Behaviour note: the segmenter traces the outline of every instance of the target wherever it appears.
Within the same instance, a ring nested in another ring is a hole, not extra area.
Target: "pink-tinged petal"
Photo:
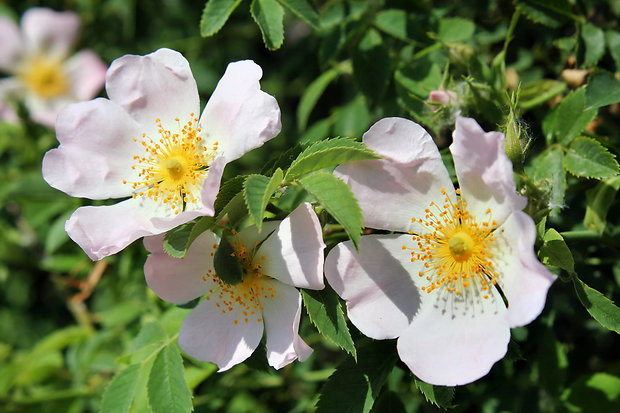
[[[457,94],[451,91],[441,90],[434,90],[429,93],[428,101],[433,102],[439,103],[443,105],[447,105],[452,104],[457,102]]]
[[[501,359],[506,353],[510,335],[504,304],[498,292],[494,290],[489,299],[474,297],[466,304],[451,293],[440,290],[436,290],[429,294],[422,292],[422,305],[409,327],[403,331],[397,342],[397,347],[400,358],[419,379],[434,385],[452,386],[466,384],[481,378],[489,372],[494,363]]]
[[[169,49],[160,49],[146,56],[127,55],[115,60],[111,65],[106,76],[106,89],[111,100],[123,107],[141,126],[144,131],[152,137],[158,137],[156,119],[160,119],[164,127],[168,129],[177,125],[175,118],[180,118],[184,124],[192,113],[197,117],[199,109],[199,100],[196,83],[193,76],[188,62],[180,53]]]
[[[93,52],[89,50],[85,50],[77,53],[67,60],[64,67],[70,84],[72,89],[72,95],[80,101],[90,99],[97,95],[102,88],[104,83],[107,67],[101,59]]]
[[[110,206],[89,206],[78,208],[66,223],[65,228],[68,234],[85,252],[94,261],[116,253],[141,237],[160,234],[192,220],[201,215],[201,211],[186,211],[176,215],[163,208],[167,206],[145,199],[130,199]],[[170,217],[164,217],[165,212],[173,215]]]
[[[60,111],[70,104],[76,101],[68,95],[64,95],[51,99],[45,99],[33,94],[29,93],[24,95],[24,104],[28,109],[30,118],[34,121],[50,128],[54,128],[56,123],[57,117]]]
[[[262,337],[263,331],[263,323],[254,321],[246,323],[242,321],[235,325],[234,320],[244,319],[239,310],[228,312],[222,312],[215,304],[215,300],[202,300],[185,319],[179,335],[179,345],[185,352],[199,360],[212,362],[218,365],[220,373],[247,359],[257,347]]]
[[[43,159],[43,177],[52,186],[73,196],[101,199],[129,196],[132,191],[131,185],[123,184],[123,180],[138,181],[137,171],[130,169],[135,163],[133,156],[141,153],[142,147],[132,140],[140,136],[139,126],[127,114],[124,110],[114,103],[105,99],[97,99],[92,101],[69,105],[59,114],[56,131],[61,145],[56,149],[50,150]]]
[[[212,246],[218,244],[219,240],[212,232],[206,231],[194,241],[184,258],[174,258],[165,253],[162,247],[164,238],[163,234],[144,239],[144,245],[151,253],[146,259],[144,270],[147,284],[161,299],[177,304],[186,303],[208,292],[210,288],[214,288],[215,284],[210,277],[204,277],[207,273],[213,271],[213,258],[212,254],[216,249]]]
[[[496,237],[494,243],[496,247],[493,251],[493,262],[499,275],[498,282],[508,302],[508,321],[511,328],[528,324],[538,316],[544,308],[547,292],[556,277],[547,270],[539,261],[534,252],[534,244],[536,235],[534,222],[528,215],[520,211],[515,211],[495,232]]]
[[[215,211],[214,207],[214,203],[220,188],[221,180],[224,169],[226,165],[226,159],[219,157],[213,161],[213,162],[209,167],[207,175],[203,183],[201,191],[201,195],[203,206],[203,215],[213,216]]]
[[[363,141],[367,146],[378,154],[397,163],[412,165],[430,161],[441,162],[441,157],[436,145],[426,130],[416,123],[406,119],[394,117],[390,118],[384,118],[376,122],[363,136]]]
[[[323,277],[324,251],[325,245],[322,238],[322,230],[317,216],[309,203],[303,203],[281,222],[277,228],[262,244],[256,254],[261,260],[262,272],[267,275],[289,285],[305,288],[316,289],[324,289]]]
[[[280,110],[275,98],[260,90],[259,80],[262,76],[262,68],[250,60],[246,60],[229,64],[205,108],[201,117],[200,125],[210,141],[217,141],[220,150],[229,162],[236,159],[247,152],[262,145],[266,141],[274,137],[279,133],[281,128],[280,117]]]
[[[420,304],[420,293],[413,280],[421,269],[420,262],[410,262],[410,252],[401,248],[412,242],[409,235],[369,235],[361,237],[359,254],[349,241],[339,244],[331,250],[326,259],[325,268],[325,275],[330,285],[346,302],[349,319],[363,334],[376,339],[386,339],[398,337],[409,325],[418,311]]]
[[[275,297],[260,300],[264,309],[263,312],[266,334],[267,357],[269,365],[277,369],[281,368],[297,359],[304,361],[313,351],[300,337],[298,333],[302,302],[300,292],[293,287],[274,280],[262,281],[275,291]]]
[[[11,20],[0,15],[0,43],[3,47],[0,47],[0,70],[11,72],[16,65],[23,47],[22,40],[17,25]]]
[[[442,187],[446,190],[449,197],[454,200],[455,196],[453,185],[436,146],[426,131],[414,122],[399,118],[385,118],[374,124],[364,135],[364,144],[388,159],[348,163],[337,168],[334,174],[350,186],[360,205],[365,219],[364,223],[367,227],[403,232],[413,231],[424,233],[425,229],[411,222],[411,218],[424,216],[424,212],[432,201],[442,205],[444,197],[441,193]]]
[[[513,175],[512,164],[505,153],[503,145],[504,138],[502,133],[496,132],[485,133],[475,120],[469,118],[457,117],[455,130],[453,134],[453,142],[450,148],[453,155],[456,172],[463,198],[468,204],[468,211],[475,216],[485,216],[486,210],[490,208],[492,212],[492,218],[499,223],[503,222],[512,211],[523,209],[527,203],[527,199],[517,194]]]
[[[21,27],[25,42],[25,46],[29,54],[41,54],[61,58],[66,57],[76,41],[80,28],[80,23],[79,18],[74,12],[56,12],[50,9],[44,8],[31,8],[22,15]]]
[[[416,165],[408,165],[398,164],[386,159],[368,161],[354,162],[337,167],[334,174],[349,185],[359,204],[364,216],[364,225],[368,227],[393,231],[404,232],[414,231],[420,233],[428,231],[416,223],[412,223],[412,218],[422,218],[431,201],[442,206],[444,199],[440,189],[445,189],[450,199],[455,200],[455,192],[443,163],[433,161],[421,162]]]

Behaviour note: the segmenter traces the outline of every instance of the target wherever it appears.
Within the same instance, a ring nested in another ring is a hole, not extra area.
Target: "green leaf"
[[[442,79],[442,70],[440,66],[427,58],[419,58],[395,71],[395,80],[397,84],[401,86],[406,93],[414,95],[421,99],[427,99],[431,90],[438,89]]]
[[[373,29],[368,29],[358,44],[353,54],[353,60],[352,58],[354,76],[360,89],[370,100],[375,101],[381,98],[387,86],[390,75],[390,61],[388,51],[384,44],[381,36],[379,32]]]
[[[586,109],[585,105],[586,101],[585,93],[585,86],[573,91],[562,100],[545,118],[542,125],[548,144],[556,141],[564,145],[568,145],[576,137],[580,134],[583,130],[597,115],[597,109]]]
[[[344,228],[357,250],[359,243],[363,222],[363,218],[361,210],[355,198],[348,185],[330,173],[322,172],[316,172],[299,178],[299,183],[311,194],[318,199],[320,203]]]
[[[366,413],[371,410],[373,403],[398,359],[393,341],[384,340],[372,342],[360,349],[359,358],[357,363],[350,357],[338,366],[336,370],[328,379],[322,389],[315,413]]]
[[[372,408],[371,413],[408,413],[398,394],[392,391],[384,391],[374,404]]]
[[[615,176],[598,183],[595,187],[586,192],[586,210],[583,223],[586,228],[593,230],[599,233],[603,233],[606,225],[606,217],[611,206],[620,187],[620,176]]]
[[[315,143],[304,150],[291,165],[285,176],[285,181],[289,181],[303,175],[325,168],[345,163],[364,160],[377,159],[381,158],[363,144],[354,140],[346,138],[336,138],[329,140],[325,140]]]
[[[475,26],[473,22],[467,19],[457,17],[452,18],[442,18],[439,23],[438,38],[445,43],[453,43],[462,42],[470,39],[473,35],[475,31]]]
[[[244,199],[249,212],[259,232],[261,231],[263,219],[266,207],[272,195],[281,186],[284,174],[278,167],[271,178],[262,175],[254,174],[247,177],[244,183]]]
[[[318,30],[320,27],[320,22],[319,15],[310,3],[306,0],[278,0],[281,4],[288,8],[292,13],[303,20],[307,23],[313,28]]]
[[[214,35],[222,28],[235,8],[241,3],[241,0],[208,0],[203,11],[200,23],[200,32],[201,36],[206,37]]]
[[[154,413],[185,413],[193,411],[192,396],[184,377],[183,361],[176,345],[172,344],[163,348],[158,354],[155,359],[149,376],[147,385],[149,404]]]
[[[186,248],[189,249],[194,240],[203,233],[208,230],[212,230],[215,225],[216,221],[214,217],[205,216],[200,218],[192,227],[188,239]]]
[[[337,294],[331,288],[327,287],[322,290],[301,290],[304,305],[311,321],[322,335],[347,352],[357,359],[356,349],[350,334]]]
[[[529,82],[522,86],[519,93],[519,107],[524,110],[528,110],[544,103],[565,91],[567,87],[565,82],[547,79],[542,79],[530,82]]]
[[[572,142],[564,159],[564,164],[567,170],[574,175],[582,177],[602,179],[617,175],[619,167],[617,162],[612,154],[596,140],[584,137],[579,137]]]
[[[600,372],[590,375],[581,377],[567,389],[561,396],[561,400],[564,406],[564,411],[571,412],[579,412],[614,413],[618,411],[617,407],[620,402],[620,378],[611,374]]]
[[[326,71],[313,81],[308,86],[304,91],[300,99],[299,105],[297,109],[297,115],[298,130],[302,131],[306,129],[308,120],[313,109],[329,84],[339,76],[341,72],[338,68],[333,68]]]
[[[570,4],[565,0],[514,0],[515,5],[518,10],[534,22],[542,24],[554,28],[558,27],[567,20],[565,17],[571,14]]]
[[[562,236],[554,229],[548,229],[543,238],[543,244],[540,249],[539,256],[544,264],[558,267],[566,271],[570,274],[574,273],[574,260],[571,251],[567,246]]]
[[[272,158],[267,162],[266,162],[261,170],[260,174],[269,176],[274,174],[276,169],[287,169],[296,158],[303,150],[303,146],[301,144],[297,143],[283,152]]]
[[[587,67],[594,67],[602,57],[605,51],[605,36],[603,30],[596,26],[590,23],[586,23],[582,25],[581,36],[585,46],[585,50],[584,65]]]
[[[620,309],[609,299],[603,294],[587,285],[575,276],[572,276],[573,282],[578,298],[592,317],[604,327],[617,333],[620,333]]]
[[[603,71],[599,71],[590,75],[586,89],[586,108],[588,109],[606,106],[620,102],[620,82],[611,73]]]
[[[403,10],[393,9],[385,10],[380,11],[375,15],[375,19],[374,21],[375,27],[392,36],[405,41],[409,40],[409,21],[407,12]]]
[[[606,39],[609,50],[613,59],[614,59],[617,73],[620,69],[620,33],[614,30],[608,30],[606,33]]]
[[[115,375],[107,387],[103,395],[100,408],[100,413],[126,413],[130,412],[131,405],[135,396],[142,365],[140,364],[134,364],[125,368]]]
[[[227,181],[221,186],[215,201],[214,204],[215,216],[219,218],[223,210],[231,201],[235,196],[243,191],[243,185],[247,175],[239,175]]]
[[[454,396],[454,387],[440,386],[435,386],[427,383],[417,379],[415,381],[416,386],[424,396],[427,401],[443,409],[447,409],[452,407],[452,400]]]
[[[163,250],[170,256],[176,258],[183,258],[186,254],[188,246],[189,237],[191,233],[192,224],[184,224],[170,230],[165,234],[163,244]]]
[[[284,33],[283,24],[284,10],[280,4],[275,0],[253,0],[250,9],[252,17],[259,27],[266,47],[270,50],[276,50],[280,48],[284,40]]]
[[[220,279],[229,284],[234,285],[242,281],[243,273],[243,269],[236,256],[234,249],[226,236],[222,236],[220,243],[214,255],[214,268],[216,273]]]
[[[565,194],[567,188],[566,175],[563,164],[564,154],[561,148],[556,147],[545,151],[532,160],[531,164],[526,169],[527,174],[537,183],[541,190],[548,192],[549,196],[548,202],[548,207],[553,208],[563,206]]]
[[[153,321],[144,324],[138,334],[133,341],[130,351],[133,352],[139,349],[148,345],[161,342],[167,338],[166,332],[161,324],[157,321]]]

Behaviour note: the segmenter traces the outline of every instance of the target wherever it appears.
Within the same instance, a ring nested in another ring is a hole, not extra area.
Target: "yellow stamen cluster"
[[[425,278],[429,283],[421,289],[428,294],[440,288],[457,296],[466,295],[470,293],[479,294],[485,299],[489,299],[489,286],[497,284],[498,275],[493,266],[491,252],[494,241],[494,230],[497,226],[497,222],[491,219],[491,209],[486,210],[487,220],[479,223],[467,210],[467,203],[460,198],[460,191],[457,189],[457,199],[454,203],[447,195],[446,189],[440,190],[444,197],[444,202],[441,206],[431,201],[422,218],[412,218],[412,223],[418,224],[426,230],[421,234],[412,233],[413,247],[403,245],[403,249],[410,250],[412,262],[423,262],[424,270],[419,272],[419,276]]]
[[[55,59],[51,59],[43,57],[36,57],[25,62],[23,68],[19,73],[19,77],[21,80],[32,93],[37,95],[42,98],[47,99],[59,96],[65,94],[69,91],[69,86],[66,74],[62,66],[62,61]]]
[[[234,251],[231,255],[236,257],[242,267],[243,277],[240,283],[232,285],[222,281],[211,269],[203,277],[203,281],[210,279],[216,283],[217,287],[210,290],[204,299],[215,302],[215,306],[224,314],[235,311],[238,317],[232,321],[236,325],[242,323],[246,324],[252,321],[263,323],[262,313],[264,309],[260,302],[276,297],[277,291],[264,282],[267,277],[262,271],[262,265],[258,262],[264,262],[266,257],[254,255],[258,242],[251,249],[245,246],[240,240],[230,240]],[[218,245],[213,245],[214,251]]]
[[[205,147],[200,136],[201,128],[198,127],[198,120],[192,112],[189,121],[182,126],[179,117],[175,119],[177,127],[175,132],[164,128],[159,118],[155,120],[160,138],[155,140],[143,133],[142,138],[133,140],[140,143],[147,154],[143,156],[137,155],[133,158],[136,163],[132,168],[139,171],[138,176],[141,180],[134,182],[122,181],[131,184],[134,198],[144,196],[169,205],[175,214],[185,210],[189,204],[195,204],[200,198],[201,185],[207,173],[209,165],[215,157],[218,147],[217,141],[211,148]]]

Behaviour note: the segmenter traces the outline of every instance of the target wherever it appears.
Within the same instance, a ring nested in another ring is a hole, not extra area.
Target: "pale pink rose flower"
[[[34,121],[49,127],[53,127],[60,110],[68,104],[93,98],[100,91],[105,79],[106,66],[96,54],[89,50],[83,50],[71,56],[69,54],[77,39],[80,26],[79,17],[73,12],[58,12],[45,8],[31,8],[22,15],[20,28],[12,21],[0,15],[0,72],[10,73],[11,77],[0,79],[0,119],[9,122],[16,122],[17,118],[13,105],[17,101],[23,101]]]
[[[214,203],[225,164],[239,157],[277,135],[281,129],[279,108],[275,98],[260,90],[261,67],[249,60],[230,63],[199,119],[197,115],[200,109],[197,87],[188,62],[180,53],[169,49],[161,49],[145,56],[127,55],[113,61],[106,75],[106,89],[110,100],[101,98],[67,106],[58,116],[56,131],[60,146],[49,151],[43,159],[43,176],[50,185],[73,196],[93,199],[130,198],[109,206],[89,206],[78,208],[64,226],[68,234],[94,261],[116,253],[138,238],[162,233],[199,216],[214,215]]]
[[[350,242],[341,243],[331,250],[326,260],[325,274],[329,283],[346,302],[350,319],[365,335],[377,339],[398,339],[397,347],[400,357],[418,378],[435,385],[462,385],[478,379],[488,373],[492,366],[506,354],[511,328],[528,324],[542,312],[548,288],[555,278],[538,260],[534,252],[535,228],[533,220],[522,211],[528,201],[516,193],[511,163],[503,151],[503,134],[496,132],[485,133],[473,119],[457,117],[451,148],[460,189],[455,190],[438,150],[429,134],[419,124],[400,118],[385,118],[373,125],[363,138],[366,145],[386,159],[351,163],[338,167],[334,173],[350,185],[364,213],[366,226],[397,232],[401,234],[362,236],[358,254]]]
[[[221,371],[227,370],[248,358],[258,346],[265,331],[268,364],[278,369],[297,359],[304,360],[313,352],[298,335],[301,307],[301,295],[295,287],[314,289],[324,289],[322,273],[324,246],[320,223],[310,204],[304,202],[283,221],[265,221],[259,234],[255,226],[247,227],[228,238],[243,269],[243,281],[234,285],[227,284],[219,278],[214,269],[214,254],[220,239],[210,231],[201,234],[192,244],[184,258],[178,259],[168,256],[162,249],[163,235],[144,238],[144,244],[150,252],[144,267],[147,284],[162,299],[179,304],[201,297],[200,302],[186,318],[180,332],[179,344],[188,354],[200,360],[216,363]]]

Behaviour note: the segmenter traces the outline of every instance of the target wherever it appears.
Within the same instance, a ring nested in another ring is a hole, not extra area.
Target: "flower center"
[[[35,94],[43,98],[52,98],[67,93],[69,89],[67,79],[60,60],[43,58],[44,57],[36,57],[26,63],[25,68],[19,76],[25,85]]]
[[[497,222],[491,219],[491,209],[487,210],[485,220],[481,221],[472,216],[467,210],[467,204],[460,197],[460,191],[457,189],[457,200],[454,204],[447,195],[444,188],[441,193],[445,196],[443,206],[431,202],[423,218],[412,218],[412,222],[420,225],[425,231],[419,234],[411,233],[414,246],[403,246],[403,249],[410,250],[412,262],[423,261],[424,270],[419,272],[419,276],[425,278],[429,283],[421,289],[428,293],[441,289],[459,296],[471,294],[479,295],[488,300],[489,285],[497,284],[498,275],[493,266],[491,252],[494,242],[494,230],[497,226]]]
[[[262,267],[260,263],[265,261],[265,256],[258,256],[254,254],[258,243],[250,249],[238,240],[231,240],[231,245],[234,250],[233,254],[241,265],[243,273],[242,281],[237,284],[229,284],[220,279],[217,274],[210,270],[202,277],[205,281],[209,278],[216,283],[217,287],[210,290],[205,299],[209,301],[214,300],[217,308],[224,314],[231,312],[235,312],[237,316],[233,321],[236,326],[242,322],[246,324],[253,320],[257,322],[263,322],[262,312],[265,310],[260,301],[276,297],[277,291],[264,281],[271,278],[262,273]],[[213,251],[217,249],[218,245],[213,245]]]
[[[474,240],[472,238],[467,232],[459,231],[451,236],[448,242],[448,246],[453,259],[459,262],[466,261],[471,255],[474,244]]]
[[[200,135],[201,130],[198,126],[198,120],[192,112],[190,119],[185,125],[181,125],[180,120],[175,118],[176,127],[171,130],[164,128],[159,118],[155,121],[158,128],[159,139],[154,139],[144,133],[141,139],[133,139],[140,142],[146,152],[145,156],[137,155],[132,158],[137,162],[131,169],[138,170],[139,181],[134,182],[122,181],[131,184],[133,191],[132,197],[147,197],[159,202],[170,205],[173,212],[177,214],[184,210],[192,208],[200,198],[201,186],[207,174],[209,165],[215,157],[219,145],[216,141],[210,149],[204,146],[203,141]]]

